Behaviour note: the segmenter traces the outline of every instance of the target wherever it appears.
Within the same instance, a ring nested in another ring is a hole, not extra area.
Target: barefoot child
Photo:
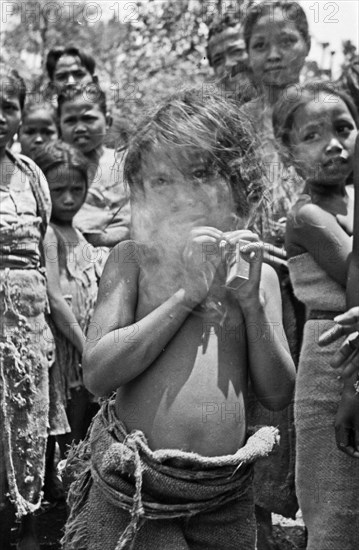
[[[284,97],[275,107],[273,117],[274,130],[284,147],[286,161],[293,164],[306,183],[305,191],[294,206],[287,223],[286,242],[290,274],[296,296],[307,306],[307,316],[296,384],[295,411],[297,442],[296,478],[298,499],[308,531],[308,550],[344,550],[357,547],[359,503],[359,471],[357,462],[337,449],[333,429],[343,385],[329,363],[340,343],[336,342],[324,348],[319,347],[318,340],[322,333],[335,325],[334,318],[346,309],[345,295],[348,267],[348,259],[352,249],[352,239],[339,223],[337,217],[346,218],[347,226],[353,228],[353,189],[345,184],[353,169],[354,144],[358,126],[358,115],[349,97],[334,90],[328,83],[307,83],[303,88],[288,88]]]
[[[273,446],[276,429],[264,428],[248,439],[246,415],[247,384],[249,375],[260,400],[270,409],[284,408],[291,399],[295,372],[281,324],[280,290],[273,269],[261,262],[262,250],[255,235],[245,229],[248,216],[262,194],[263,188],[252,137],[246,129],[247,122],[233,105],[218,97],[202,99],[199,91],[180,94],[170,99],[153,115],[143,121],[131,141],[125,165],[125,175],[131,190],[134,241],[119,244],[111,253],[101,280],[98,300],[84,353],[84,376],[87,387],[100,396],[116,391],[116,398],[103,407],[93,423],[88,442],[79,451],[79,475],[70,493],[71,512],[64,538],[64,549],[166,548],[181,549],[193,548],[250,550],[255,548],[255,528],[253,498],[251,486],[251,463],[258,457],[266,455]],[[233,289],[226,287],[227,266],[231,259],[230,250],[242,240],[248,241],[241,254],[250,262],[248,280],[235,279]]]
[[[68,305],[81,333],[85,332],[90,320],[97,294],[97,284],[94,249],[72,224],[74,217],[85,201],[87,189],[87,180],[88,160],[81,152],[64,142],[59,141],[38,149],[35,156],[35,161],[43,171],[49,183],[52,205],[51,223],[46,236],[46,251],[49,258],[48,278],[50,287],[59,288]],[[81,359],[83,340],[79,342],[69,340],[71,329],[64,333],[61,325],[57,328],[55,319],[56,360],[50,374],[50,427],[52,435],[57,435],[63,457],[66,450],[66,444],[70,444],[73,439],[76,443],[85,436],[89,422],[89,395],[83,385],[81,365]],[[70,434],[68,428],[67,418],[71,429]]]
[[[29,158],[12,154],[8,147],[19,126],[26,91],[24,82],[15,71],[2,64],[0,70],[0,248],[1,263],[0,272],[0,433],[0,548],[10,550],[11,509],[15,511],[21,521],[20,536],[17,548],[23,550],[39,550],[40,546],[36,537],[33,514],[41,505],[41,490],[44,473],[49,401],[48,390],[48,370],[53,360],[53,342],[45,317],[47,310],[47,294],[42,249],[43,239],[51,211],[49,191],[45,178]]]
[[[38,147],[42,146],[47,143],[58,140],[59,134],[56,108],[49,102],[43,101],[26,104],[22,114],[21,125],[19,131],[19,139],[21,146],[21,152],[29,157],[33,159]]]
[[[74,220],[74,224],[84,235],[93,246],[104,246],[110,248],[121,241],[127,239],[129,235],[130,212],[128,198],[124,188],[122,176],[122,164],[116,160],[115,151],[103,146],[110,120],[107,115],[106,97],[99,87],[94,84],[87,85],[85,89],[79,88],[65,90],[58,96],[58,112],[60,120],[61,136],[64,141],[79,149],[89,159],[89,187],[85,203]]]

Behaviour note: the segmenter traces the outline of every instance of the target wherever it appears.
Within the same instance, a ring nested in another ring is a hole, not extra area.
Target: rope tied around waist
[[[125,550],[134,539],[139,527],[139,523],[141,519],[145,514],[142,499],[142,467],[136,437],[138,433],[137,431],[126,436],[123,444],[131,450],[133,454],[134,463],[135,491],[133,498],[133,503],[131,511],[131,521],[121,536],[116,546],[115,550]],[[121,468],[124,472],[128,469],[130,458],[125,456],[122,452],[121,459]]]

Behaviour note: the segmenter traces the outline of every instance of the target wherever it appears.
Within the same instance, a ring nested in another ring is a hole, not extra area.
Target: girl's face
[[[3,149],[7,146],[17,131],[21,120],[21,110],[19,98],[15,87],[8,81],[1,80],[0,85],[0,148]]]
[[[172,147],[157,147],[153,152],[145,156],[142,162],[142,174],[145,206],[159,222],[168,220],[173,228],[187,229],[197,226],[212,226],[224,231],[231,229],[233,222],[234,203],[231,190],[228,184],[222,176],[208,169],[204,160],[200,153]]]
[[[89,153],[99,147],[103,143],[108,127],[105,115],[97,104],[88,101],[84,98],[80,96],[70,101],[66,101],[61,107],[60,124],[62,139],[69,144],[73,145],[84,153]]]
[[[58,139],[58,131],[50,112],[44,108],[39,108],[26,115],[22,122],[20,129],[19,137],[23,154],[32,157],[37,148],[40,146]]]
[[[353,169],[353,159],[355,140],[357,132],[356,124],[343,100],[336,95],[320,92],[317,97],[305,105],[299,107],[294,115],[293,128],[290,134],[290,146],[297,172],[310,183],[316,183],[328,185],[343,184]]]
[[[53,167],[46,172],[46,176],[49,184],[52,206],[52,212],[51,219],[60,224],[69,224],[84,202],[86,197],[87,187],[86,181],[84,175],[79,170],[63,165],[64,166]]]
[[[308,53],[308,47],[303,37],[293,21],[288,21],[288,19],[282,10],[277,8],[271,13],[259,18],[253,28],[251,37],[249,43],[249,64],[253,72],[254,77],[257,82],[269,86],[286,87],[284,86],[298,82],[300,72],[304,64],[305,59]]]

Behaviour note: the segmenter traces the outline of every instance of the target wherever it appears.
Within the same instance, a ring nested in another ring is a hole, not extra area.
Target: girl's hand
[[[255,307],[261,304],[260,295],[260,286],[264,247],[262,242],[260,242],[258,236],[249,231],[236,231],[225,236],[232,247],[240,240],[244,240],[248,241],[248,244],[240,247],[241,258],[245,261],[249,263],[249,273],[248,280],[244,280],[239,283],[233,291],[242,308],[243,309]]]
[[[186,270],[185,283],[186,296],[196,304],[202,302],[206,297],[212,284],[217,268],[221,261],[221,250],[218,243],[223,239],[223,233],[218,229],[211,227],[197,227],[191,231],[183,253],[183,258]]]
[[[350,456],[354,458],[359,458],[359,395],[355,390],[353,384],[351,382],[345,385],[336,416],[335,427],[335,436],[338,449]]]

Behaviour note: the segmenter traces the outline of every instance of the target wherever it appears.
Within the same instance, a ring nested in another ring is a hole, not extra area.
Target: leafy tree
[[[214,17],[220,17],[230,10],[236,10],[243,4],[243,0],[235,0],[231,3],[218,0],[205,2],[201,0],[167,0],[117,1],[110,5],[110,13],[105,14],[104,3],[99,2],[47,0],[23,1],[14,2],[13,13],[7,15],[7,21],[2,32],[3,57],[11,62],[36,90],[47,82],[44,66],[47,52],[55,46],[73,44],[90,51],[95,56],[100,83],[107,93],[110,106],[115,107],[115,115],[119,114],[132,122],[144,108],[159,101],[170,93],[185,87],[196,86],[206,86],[206,80],[212,79],[206,56],[206,47],[208,27]]]

